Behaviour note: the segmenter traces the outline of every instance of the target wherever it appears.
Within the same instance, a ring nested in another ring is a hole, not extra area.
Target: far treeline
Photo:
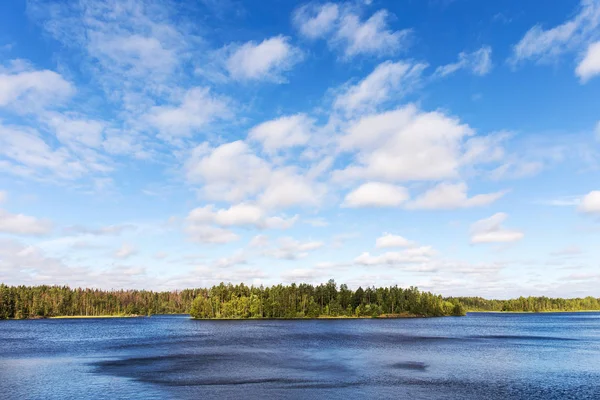
[[[507,312],[563,312],[586,311],[600,311],[600,298],[595,298],[590,296],[583,298],[574,298],[568,299],[560,298],[538,297],[520,297],[515,299],[505,300],[490,300],[479,297],[455,297],[447,298],[448,300],[458,302],[464,306],[467,311]]]
[[[543,297],[533,297],[508,300],[488,300],[477,297],[453,297],[447,298],[427,292],[423,292],[414,287],[404,289],[396,286],[381,288],[370,287],[351,290],[345,285],[338,285],[331,279],[328,283],[316,286],[305,284],[279,285],[268,287],[251,287],[244,285],[221,284],[208,289],[191,289],[169,292],[157,292],[141,290],[123,290],[71,289],[66,286],[7,286],[0,283],[0,319],[20,319],[65,316],[122,316],[164,314],[189,314],[198,319],[293,318],[382,317],[421,316],[425,317],[465,315],[466,311],[567,311],[600,310],[600,299],[589,297],[582,299],[555,299]]]

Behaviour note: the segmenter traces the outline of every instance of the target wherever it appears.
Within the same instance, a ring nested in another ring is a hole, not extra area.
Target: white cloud
[[[103,32],[91,32],[89,37],[90,41],[89,48],[92,53],[96,54],[101,61],[107,68],[109,63],[113,69],[117,67],[131,75],[144,76],[155,74],[168,74],[177,66],[178,62],[176,52],[156,37],[142,35],[137,33],[131,34],[123,34]]]
[[[187,179],[193,183],[203,183],[202,192],[207,198],[232,202],[237,202],[253,199],[263,208],[284,208],[293,206],[314,205],[319,204],[326,191],[325,185],[313,182],[307,175],[300,174],[295,167],[282,167],[276,168],[264,159],[257,156],[244,141],[236,141],[212,148],[207,144],[196,146],[186,164]]]
[[[213,205],[209,205],[192,210],[187,217],[187,221],[197,224],[215,224],[223,227],[242,226],[252,226],[261,229],[288,229],[298,220],[298,215],[290,218],[278,217],[267,217],[262,209],[256,205],[244,203],[234,205],[227,209],[221,209],[215,210]]]
[[[159,132],[159,136],[166,138],[177,137],[187,137],[198,131],[217,119],[229,116],[230,112],[227,100],[211,94],[209,88],[195,87],[187,91],[181,100],[179,106],[156,106],[152,108],[146,116],[147,121]]]
[[[501,224],[507,219],[508,215],[504,213],[497,213],[488,218],[477,221],[471,227],[471,243],[503,243],[519,241],[524,237],[524,233],[516,230],[505,229]]]
[[[296,172],[295,168],[289,167],[283,169],[275,170],[271,174],[269,183],[262,194],[259,196],[258,201],[262,206],[270,209],[285,208],[295,206],[317,206],[322,200],[326,191],[325,185],[311,181],[308,176],[304,176]]]
[[[0,232],[21,235],[43,235],[49,233],[52,229],[52,224],[49,220],[39,219],[34,217],[21,214],[12,214],[5,210],[0,209]],[[2,200],[2,194],[5,192],[0,192],[0,200]]]
[[[67,81],[58,73],[48,70],[34,70],[27,64],[19,60],[13,60],[12,67],[6,68],[0,67],[0,107],[7,107],[19,113],[34,113],[47,106],[57,105],[72,96],[75,92],[73,85]]]
[[[121,247],[117,250],[115,251],[114,256],[115,258],[124,259],[128,258],[136,254],[137,254],[137,249],[132,245],[128,243],[123,243]]]
[[[249,132],[247,139],[260,142],[265,150],[270,153],[283,149],[306,144],[309,140],[314,129],[314,120],[303,113],[290,116],[286,116],[262,123],[252,128]]]
[[[380,56],[394,54],[406,46],[411,32],[409,29],[394,31],[387,26],[390,15],[387,10],[380,10],[376,12],[366,20],[362,19],[355,7],[349,6],[341,6],[331,3],[320,5],[310,4],[302,6],[295,11],[293,18],[294,23],[302,35],[310,39],[322,38],[327,39],[330,47],[340,49],[346,60],[358,55],[371,55]]]
[[[276,248],[265,251],[263,255],[279,259],[292,260],[300,259],[307,257],[310,252],[323,247],[324,243],[319,241],[308,241],[302,242],[290,237],[286,237],[278,239],[278,245]]]
[[[579,246],[575,245],[572,245],[565,247],[555,251],[551,252],[550,255],[554,256],[567,257],[581,255],[583,252],[581,248]]]
[[[191,223],[186,227],[185,231],[188,235],[191,241],[199,243],[220,244],[228,243],[239,239],[238,235],[231,231],[226,229],[207,225],[197,224]]]
[[[282,36],[276,36],[262,41],[261,44],[251,41],[233,49],[226,62],[226,67],[231,77],[237,80],[269,80],[279,82],[284,80],[282,76],[284,72],[289,70],[302,59],[302,52],[297,48],[289,44],[290,38]]]
[[[314,227],[326,227],[330,225],[330,224],[326,219],[321,217],[317,217],[317,218],[308,219],[304,219],[303,222],[310,225]]]
[[[412,247],[416,244],[414,242],[410,241],[403,237],[398,235],[394,235],[389,233],[385,233],[384,235],[376,239],[376,248],[382,248],[405,247]]]
[[[297,282],[308,283],[312,283],[316,285],[320,284],[324,282],[331,277],[330,272],[323,269],[307,268],[295,268],[289,270],[283,271],[280,276],[283,281],[290,283]]]
[[[94,153],[80,153],[78,157],[64,147],[52,148],[45,140],[41,138],[38,132],[30,128],[15,126],[8,126],[0,124],[0,170],[5,170],[17,175],[37,178],[50,174],[62,179],[73,180],[91,172],[107,172],[112,169]]]
[[[600,3],[595,0],[581,0],[579,12],[571,19],[559,25],[549,29],[545,29],[539,24],[531,28],[524,36],[513,48],[513,54],[509,60],[514,64],[526,60],[543,61],[548,61],[566,52],[579,48],[597,34],[597,28],[600,24]]]
[[[600,213],[600,191],[592,191],[584,196],[579,204],[578,209],[581,212],[591,214]]]
[[[254,154],[246,143],[242,141],[236,141],[212,148],[206,143],[196,147],[186,165],[187,177],[191,182],[199,182],[204,183],[202,190],[206,196],[213,199],[224,200],[232,202],[241,201],[247,197],[255,194],[268,184],[271,173],[271,168],[267,162]]]
[[[380,10],[374,14],[367,20],[363,22],[358,15],[349,12],[343,15],[340,20],[338,30],[330,41],[336,46],[342,46],[344,50],[344,54],[347,59],[360,54],[369,54],[378,56],[395,53],[403,47],[406,43],[410,34],[411,30],[393,31],[388,28],[387,21],[389,14],[386,10]]]
[[[214,267],[219,268],[229,268],[241,264],[246,264],[247,262],[246,257],[242,251],[239,251],[228,257],[222,257],[216,260],[213,264]]]
[[[596,140],[600,141],[600,121],[598,121],[595,128],[595,136]]]
[[[437,180],[457,177],[461,166],[463,153],[463,140],[475,133],[472,129],[455,118],[449,117],[440,112],[420,112],[413,104],[383,113],[366,116],[353,123],[339,140],[341,150],[354,153],[355,162],[340,170],[334,171],[334,180],[367,179],[389,181],[428,180]]]
[[[475,75],[482,76],[487,74],[491,71],[492,65],[491,57],[492,51],[491,47],[485,46],[471,53],[463,52],[459,53],[458,60],[457,62],[438,67],[433,75],[443,77],[454,73],[461,69],[466,69]]]
[[[128,230],[132,230],[136,229],[136,226],[132,224],[116,224],[114,225],[110,225],[104,226],[97,228],[90,228],[85,226],[77,225],[67,227],[63,230],[68,234],[85,235],[101,236],[112,235],[119,235],[124,232]]]
[[[293,14],[293,20],[302,35],[310,39],[314,39],[322,37],[331,32],[334,28],[339,16],[339,8],[337,4],[330,3],[326,3],[322,5],[311,4],[300,6]]]
[[[347,194],[342,205],[344,207],[356,208],[361,207],[397,207],[406,201],[409,197],[408,191],[403,187],[385,183],[377,182],[369,182],[363,184],[351,192]]]
[[[586,82],[593,77],[600,74],[600,41],[588,45],[589,46],[584,57],[578,65],[575,72],[577,76],[581,79],[582,83]]]
[[[408,204],[406,208],[417,209],[448,209],[467,208],[485,206],[494,202],[507,193],[503,191],[493,193],[476,195],[469,198],[467,194],[467,185],[463,182],[453,183],[443,182],[432,188]]]
[[[337,96],[334,102],[334,108],[343,110],[350,115],[356,112],[374,111],[376,107],[392,98],[399,98],[412,90],[419,82],[422,72],[428,65],[420,63],[415,64],[404,62],[395,62],[387,61],[380,64],[365,78],[355,85],[351,86],[343,93]]]
[[[361,253],[361,255],[354,259],[354,263],[361,265],[373,266],[374,265],[391,265],[404,264],[425,263],[430,261],[432,256],[436,254],[432,247],[428,246],[423,246],[412,248],[397,252],[387,252],[380,255],[372,255],[368,252]]]
[[[52,128],[55,133],[58,140],[67,146],[73,147],[82,146],[93,148],[97,148],[101,146],[103,142],[103,132],[105,128],[105,124],[101,121],[94,120],[83,117],[82,118],[75,115],[54,113],[48,113],[43,116],[46,124]]]
[[[268,246],[269,242],[269,238],[265,235],[261,234],[254,236],[248,245],[249,247],[260,248]]]

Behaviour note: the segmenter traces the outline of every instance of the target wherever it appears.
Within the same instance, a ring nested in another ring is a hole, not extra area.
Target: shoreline
[[[385,316],[330,316],[308,317],[293,317],[287,318],[283,317],[279,318],[200,318],[190,317],[191,320],[204,321],[259,321],[266,320],[287,321],[304,320],[308,321],[323,320],[348,320],[371,319],[402,319],[425,318],[442,318],[448,316],[435,316],[413,315],[403,315],[391,316],[387,315]]]
[[[476,311],[467,311],[467,313],[486,313],[509,314],[545,314],[554,313],[558,314],[563,313],[585,313],[600,312],[600,310],[585,310],[563,311],[488,311],[478,310]]]

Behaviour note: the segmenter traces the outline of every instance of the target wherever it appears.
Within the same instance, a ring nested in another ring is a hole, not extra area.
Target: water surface
[[[364,398],[455,399],[600,399],[600,313],[514,314],[481,313],[460,317],[417,319],[370,320],[195,321],[186,316],[156,316],[148,318],[0,321],[0,394],[7,399],[125,398],[129,399],[294,398],[322,398],[341,399]]]

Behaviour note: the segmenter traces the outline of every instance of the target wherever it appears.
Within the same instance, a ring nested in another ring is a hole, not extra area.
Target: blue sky
[[[109,288],[179,289],[227,282],[257,284],[336,281],[355,287],[370,285],[411,285],[448,295],[478,295],[501,298],[522,295],[577,296],[596,295],[600,277],[600,0],[561,1],[548,8],[541,2],[487,2],[463,0],[318,2],[158,1],[17,1],[0,3],[0,281],[10,284],[63,284]]]

